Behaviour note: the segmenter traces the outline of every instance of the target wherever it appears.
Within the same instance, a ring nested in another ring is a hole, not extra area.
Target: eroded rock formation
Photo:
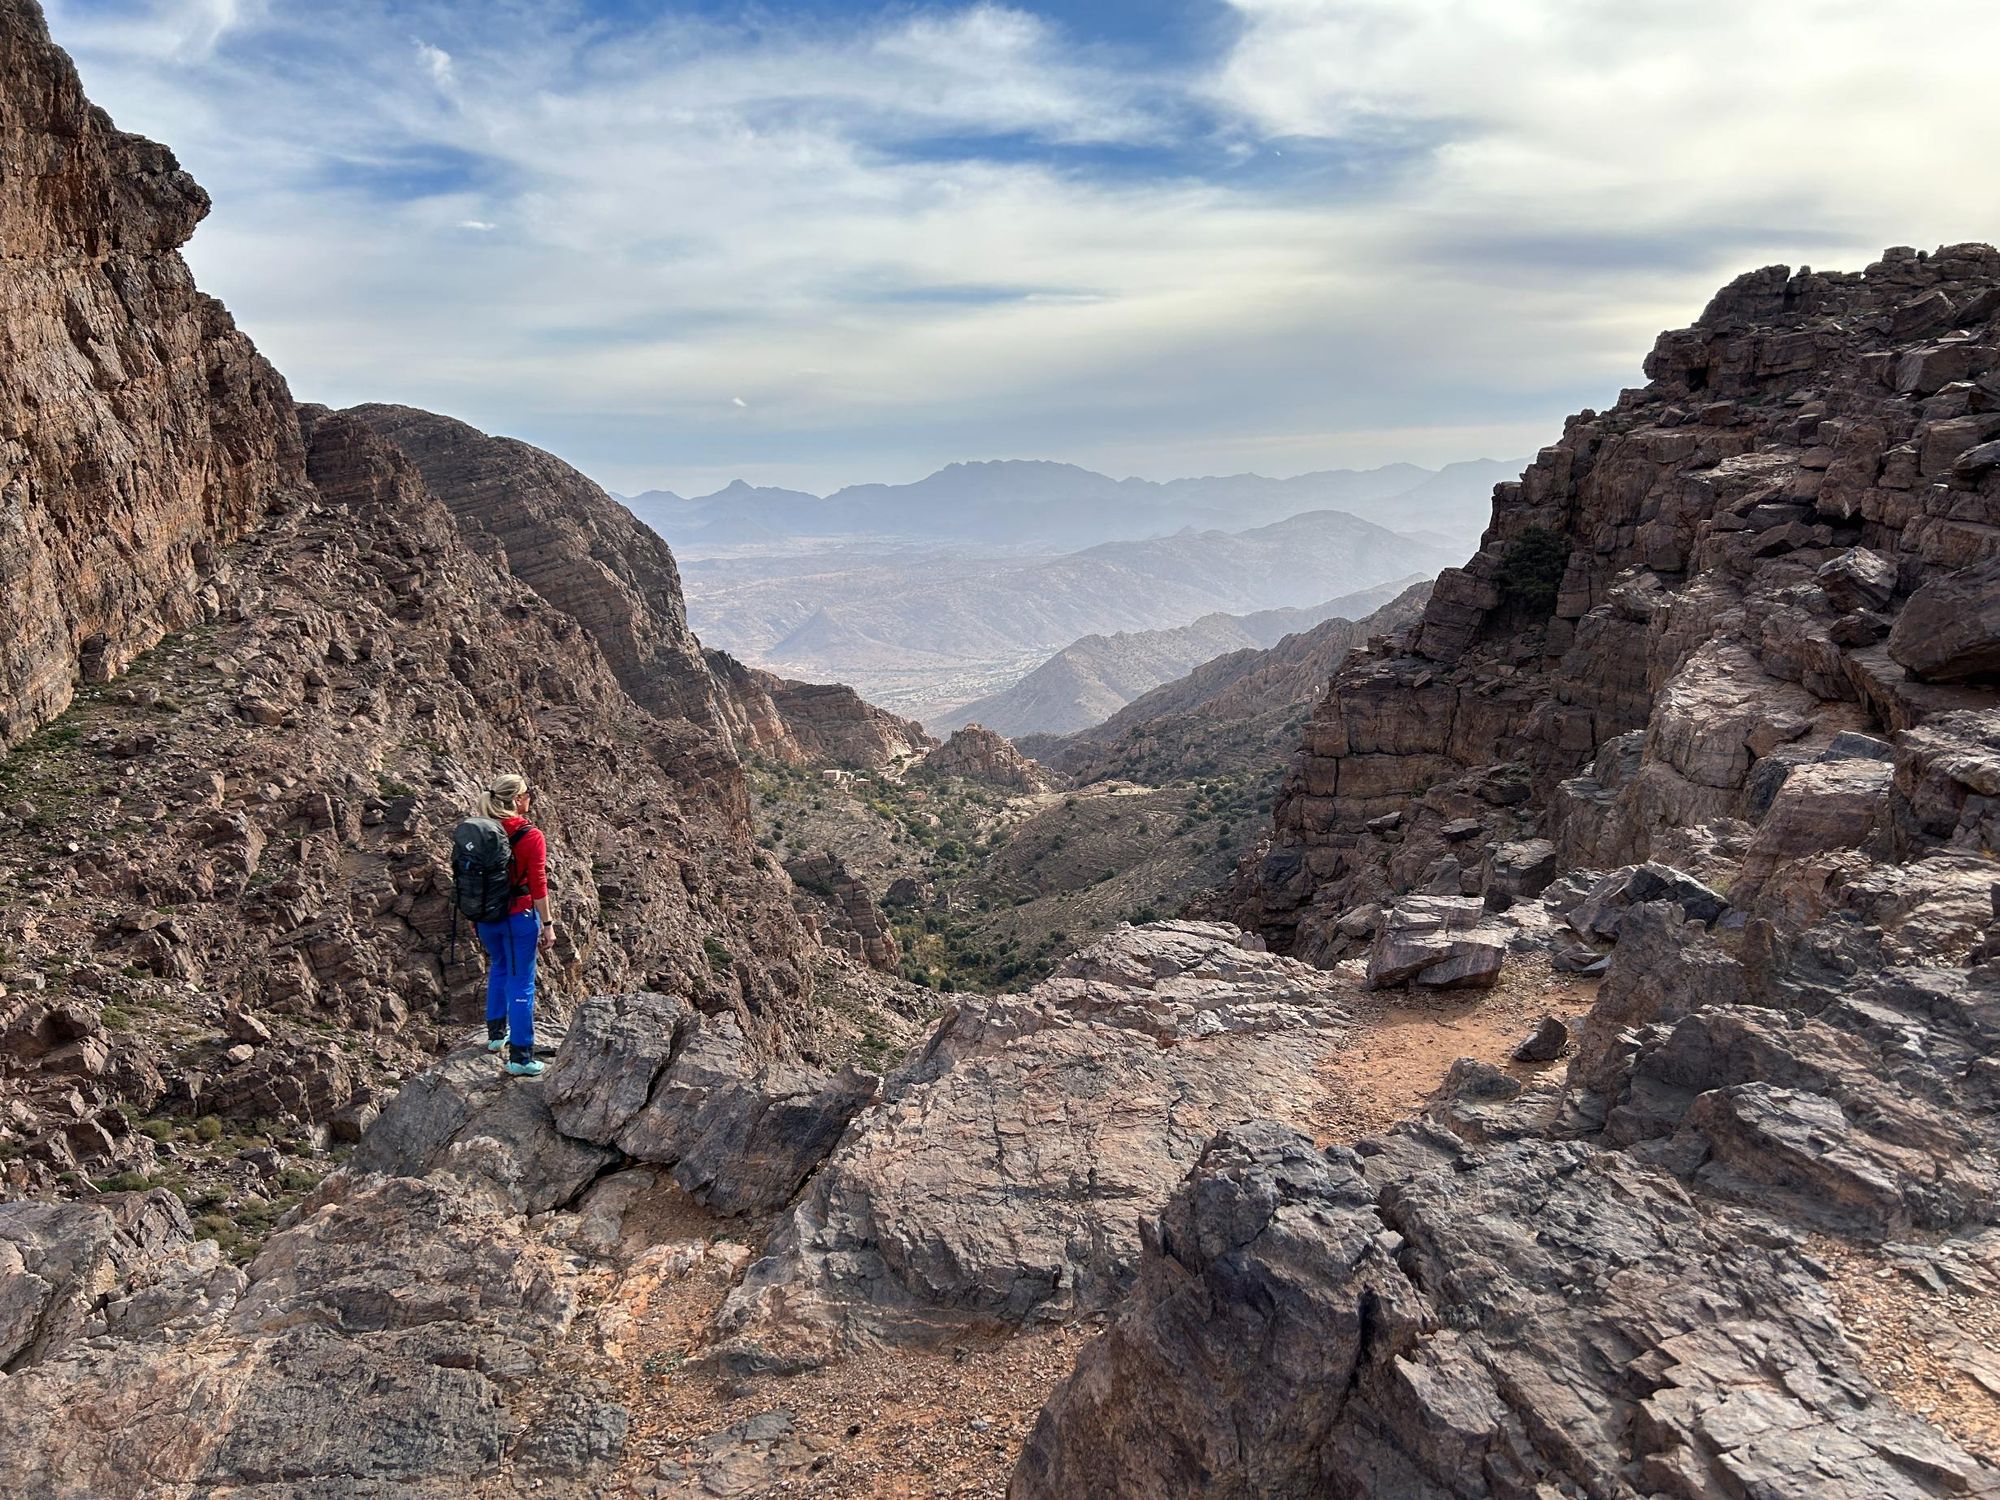
[[[929,752],[919,764],[921,770],[935,774],[962,777],[1019,792],[1043,792],[1062,784],[1060,778],[1016,749],[1009,740],[982,725],[970,724],[954,732],[944,744]]]
[[[1128,1287],[1139,1251],[1140,1217],[1165,1199],[1218,1126],[1264,1113],[1299,1118],[1313,1093],[1312,1069],[1346,1024],[1352,986],[1245,945],[1241,933],[1222,924],[1166,923],[1123,929],[1066,961],[1054,976],[1020,998],[968,998],[947,1014],[924,1049],[884,1085],[883,1102],[860,1116],[722,1311],[722,1359],[748,1369],[806,1368],[880,1341],[932,1340],[951,1330],[1005,1330],[1031,1321],[1065,1319],[1111,1307]]]
[[[205,617],[203,586],[227,546],[261,519],[268,501],[303,487],[303,457],[286,386],[215,301],[199,294],[178,251],[208,210],[209,200],[165,147],[120,131],[86,99],[68,61],[52,44],[37,6],[0,6],[0,152],[9,166],[0,185],[0,575],[9,626],[0,637],[0,748],[10,744],[66,707],[77,681],[102,682],[168,631]]]
[[[1851,730],[1886,736],[1993,700],[1991,570],[2000,554],[2000,471],[1977,456],[2000,424],[2000,251],[1968,244],[1925,255],[1897,249],[1861,274],[1759,270],[1723,289],[1692,328],[1662,335],[1647,363],[1650,383],[1574,420],[1517,483],[1500,486],[1482,550],[1463,568],[1443,573],[1418,626],[1344,669],[1316,712],[1278,808],[1271,846],[1243,872],[1240,917],[1301,957],[1334,958],[1353,949],[1336,925],[1343,912],[1426,884],[1453,821],[1476,819],[1478,836],[1451,853],[1460,860],[1525,833],[1550,837],[1567,865],[1611,867],[1659,857],[1723,888],[1738,877],[1772,798],[1790,769],[1825,755]]]

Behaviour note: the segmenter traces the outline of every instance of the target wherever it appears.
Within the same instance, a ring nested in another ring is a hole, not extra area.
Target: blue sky
[[[643,3],[639,0],[48,0],[52,28],[114,119],[172,145],[217,201],[187,253],[197,272],[311,401],[405,400],[548,446],[614,488],[710,489],[733,477],[823,491],[851,481],[910,479],[957,458],[1048,457],[1152,477],[1526,454],[1558,434],[1562,416],[1633,383],[1656,330],[1684,323],[1736,271],[1775,261],[1858,268],[1886,245],[1993,237],[1986,70],[2000,26],[1986,0],[1785,0],[1165,0],[1078,4]]]

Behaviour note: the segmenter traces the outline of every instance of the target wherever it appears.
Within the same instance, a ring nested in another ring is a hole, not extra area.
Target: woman
[[[533,795],[526,779],[511,773],[496,779],[482,796],[481,814],[500,823],[512,846],[510,882],[514,895],[509,914],[503,921],[477,923],[478,935],[490,958],[487,1000],[488,1050],[497,1054],[505,1044],[509,1054],[505,1071],[516,1076],[540,1076],[545,1065],[535,1057],[533,1021],[538,949],[552,946],[553,928],[549,914],[546,872],[546,842],[541,831],[528,821]]]

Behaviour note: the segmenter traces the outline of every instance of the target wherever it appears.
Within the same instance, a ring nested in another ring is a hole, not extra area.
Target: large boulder
[[[1377,988],[1412,982],[1429,988],[1484,988],[1496,984],[1509,943],[1505,931],[1487,924],[1485,907],[1479,898],[1420,895],[1405,898],[1389,912],[1370,949],[1367,970],[1369,986]]]
[[[591,999],[578,1010],[542,1088],[554,1122],[563,1133],[667,1168],[683,1190],[719,1213],[743,1213],[783,1207],[839,1140],[849,1123],[876,1095],[881,1080],[848,1067],[833,1076],[762,1060],[733,1015],[707,1016],[672,996],[643,993]]]
[[[1312,1071],[1348,1018],[1334,977],[1244,946],[1242,934],[1224,925],[1183,922],[1120,930],[1071,960],[1022,999],[969,999],[946,1017],[922,1054],[887,1086],[885,1102],[862,1119],[809,1186],[721,1312],[722,1358],[744,1368],[800,1368],[882,1341],[930,1341],[952,1330],[988,1331],[1100,1311],[1116,1304],[1132,1278],[1141,1216],[1164,1201],[1217,1128],[1262,1113],[1301,1119],[1316,1090]]]
[[[1692,876],[1664,864],[1653,862],[1622,868],[1600,877],[1581,901],[1564,914],[1568,925],[1581,936],[1607,940],[1617,939],[1626,912],[1636,906],[1659,901],[1670,901],[1680,906],[1688,918],[1712,926],[1728,908],[1727,899]]]
[[[2000,560],[1983,567],[1937,574],[1916,590],[1898,617],[1888,639],[1888,653],[1899,664],[1924,682],[2000,681]]]

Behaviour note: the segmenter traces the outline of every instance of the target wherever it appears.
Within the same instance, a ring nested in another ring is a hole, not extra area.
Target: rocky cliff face
[[[1604,976],[1565,1075],[1537,1086],[1462,1062],[1420,1121],[1328,1151],[1267,1124],[1222,1134],[1148,1233],[1136,1294],[1045,1411],[1014,1478],[1013,1495],[1245,1495],[1935,1496],[2000,1489],[2000,1474],[1920,1420],[1937,1402],[1874,1383],[1897,1375],[1845,1321],[1853,1274],[1805,1254],[1806,1236],[1938,1289],[1962,1319],[1993,1289],[2000,1144],[1989,1053],[2000,1036],[2000,702],[1990,618],[2000,546],[2000,251],[1964,245],[1926,256],[1897,250],[1859,276],[1758,271],[1725,288],[1694,328],[1661,338],[1644,388],[1575,421],[1517,485],[1502,486],[1480,556],[1441,579],[1420,624],[1336,677],[1292,770],[1270,850],[1243,872],[1243,910],[1277,941],[1326,964],[1368,946],[1371,985],[1484,982],[1533,953]]]
[[[743,753],[759,753],[796,764],[874,767],[933,744],[920,727],[866,703],[847,686],[796,683],[746,666],[720,651],[704,651],[689,629],[677,566],[665,542],[583,474],[554,456],[517,440],[491,437],[453,419],[406,407],[367,404],[350,412],[414,462],[431,491],[444,501],[471,545],[585,628],[630,696],[656,713],[711,727]]]
[[[10,619],[0,645],[0,748],[12,743],[67,705],[76,680],[101,682],[165,633],[201,616],[200,591],[221,550],[262,516],[267,500],[303,484],[303,460],[287,388],[214,301],[199,294],[178,251],[208,209],[208,199],[166,148],[117,130],[88,100],[33,5],[0,6],[0,142],[7,169],[0,186],[0,591]]]
[[[1448,857],[1476,894],[1480,861],[1505,840],[1542,832],[1575,864],[1614,865],[1660,856],[1724,886],[1738,876],[1771,797],[1790,770],[1823,754],[1844,730],[1892,735],[1951,711],[1990,707],[1993,575],[2000,534],[2000,251],[1971,244],[1924,255],[1897,249],[1859,275],[1765,268],[1726,287],[1691,328],[1663,335],[1646,364],[1651,383],[1573,421],[1517,483],[1500,486],[1481,552],[1440,577],[1421,622],[1394,644],[1349,664],[1322,699],[1285,787],[1268,851],[1243,873],[1239,912],[1286,950],[1325,960],[1353,949],[1335,924],[1346,911],[1437,880]],[[1449,847],[1440,830],[1470,821]]]
[[[704,652],[731,733],[742,750],[793,764],[854,770],[882,768],[935,747],[936,741],[922,727],[863,700],[852,688],[839,684],[812,684],[793,681],[745,664],[719,649]]]

